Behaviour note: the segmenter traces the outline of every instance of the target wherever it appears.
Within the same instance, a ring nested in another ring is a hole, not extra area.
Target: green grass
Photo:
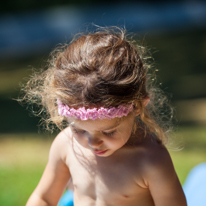
[[[17,166],[11,167],[1,167],[0,170],[1,185],[0,188],[1,193],[0,196],[0,201],[2,205],[8,205],[6,206],[15,205],[25,205],[26,201],[28,198],[42,175],[43,167],[38,165],[34,165],[32,168],[32,166],[28,167],[15,167]]]
[[[0,136],[0,201],[1,205],[12,206],[24,206],[28,198],[38,183],[43,171],[48,158],[48,153],[53,137],[44,137],[47,135],[31,134],[8,135],[2,134]],[[185,145],[183,149],[178,151],[170,150],[170,153],[173,160],[176,171],[182,184],[183,184],[189,171],[196,165],[205,161],[206,136],[206,128],[198,126],[200,127],[182,127],[173,134],[174,138],[175,144],[180,146]],[[173,146],[173,148],[177,148],[177,146]]]
[[[206,139],[206,127],[202,126],[198,126],[194,127],[184,127],[180,128],[176,133],[175,131],[175,142],[184,148],[182,150],[178,151],[174,151],[170,150],[170,153],[174,163],[175,168],[179,177],[181,183],[183,184],[187,175],[192,168],[196,165],[202,162],[206,161],[205,157]]]
[[[0,142],[0,201],[1,205],[12,206],[14,205],[19,206],[25,205],[28,198],[38,183],[44,169],[45,165],[47,161],[49,149],[53,138],[42,139],[43,135],[27,134],[23,134],[21,135],[1,135]]]

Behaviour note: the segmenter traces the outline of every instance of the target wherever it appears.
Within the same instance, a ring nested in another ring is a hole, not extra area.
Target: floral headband
[[[79,109],[70,108],[69,106],[65,105],[58,99],[57,98],[58,110],[59,115],[67,117],[73,117],[77,119],[85,120],[92,119],[92,120],[99,119],[111,119],[117,117],[121,118],[119,117],[127,116],[129,112],[131,112],[133,109],[133,104],[131,104],[127,106],[119,105],[118,107],[114,107],[106,108],[102,107],[98,109],[97,108],[89,109],[85,109],[85,107],[77,108]]]

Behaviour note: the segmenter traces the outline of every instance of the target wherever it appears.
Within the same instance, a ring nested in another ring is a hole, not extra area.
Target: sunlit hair
[[[58,114],[57,99],[60,99],[62,103],[71,107],[78,108],[83,106],[88,108],[101,107],[117,107],[120,105],[127,105],[132,103],[134,107],[140,109],[140,114],[137,118],[137,125],[143,125],[146,130],[156,135],[161,141],[165,143],[167,139],[166,131],[169,127],[165,123],[169,120],[168,115],[164,114],[166,98],[160,90],[154,87],[151,74],[149,72],[150,66],[145,55],[145,48],[135,44],[134,40],[132,43],[126,39],[125,31],[118,28],[107,29],[103,28],[93,33],[82,35],[74,40],[69,44],[57,49],[52,53],[50,63],[47,69],[40,72],[36,72],[23,89],[26,93],[22,99],[28,102],[35,103],[41,107],[37,114],[39,115],[44,113],[44,119],[49,130],[52,123],[62,130],[66,119]],[[150,103],[144,108],[142,100],[150,96]]]

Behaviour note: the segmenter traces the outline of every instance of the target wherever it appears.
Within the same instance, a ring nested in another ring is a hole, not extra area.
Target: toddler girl
[[[150,87],[149,75],[147,74],[148,66],[142,56],[143,48],[135,46],[126,39],[123,31],[110,30],[101,30],[87,35],[83,35],[68,45],[55,53],[49,68],[39,74],[35,74],[25,87],[26,93],[24,99],[42,106],[40,113],[45,112],[47,127],[52,123],[62,130],[55,139],[51,147],[48,162],[42,177],[38,185],[27,202],[27,206],[52,206],[57,204],[64,191],[69,180],[71,179],[74,187],[74,205],[79,206],[155,206],[186,206],[186,201],[179,181],[174,169],[171,159],[165,146],[167,137],[163,127],[159,126],[157,119],[157,113],[154,109],[162,104],[162,98],[154,88]]]

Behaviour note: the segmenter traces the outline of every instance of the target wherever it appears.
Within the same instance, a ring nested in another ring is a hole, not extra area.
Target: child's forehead
[[[109,130],[116,127],[120,125],[122,118],[115,118],[110,120],[108,119],[104,119],[100,120],[102,119],[90,120],[80,120],[72,118],[68,118],[68,120],[69,124],[75,127],[83,128],[90,127],[96,128],[98,130]]]

